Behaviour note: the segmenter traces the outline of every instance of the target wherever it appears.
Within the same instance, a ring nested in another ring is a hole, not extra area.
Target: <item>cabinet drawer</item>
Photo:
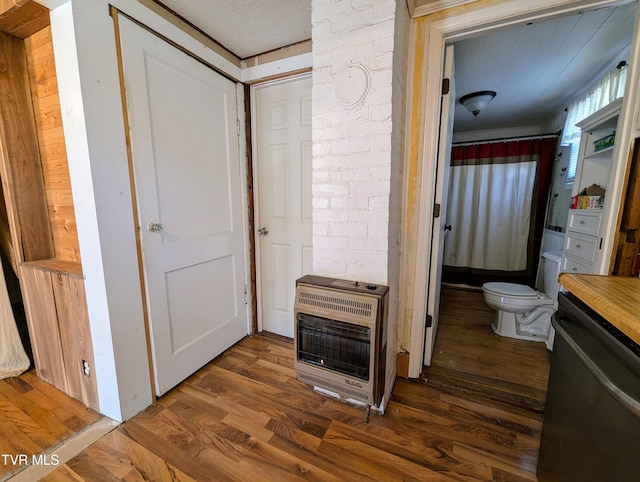
[[[599,237],[587,236],[569,232],[566,234],[565,241],[565,253],[584,261],[591,263],[595,262],[596,253],[599,247]]]
[[[593,264],[578,261],[569,257],[565,256],[562,260],[562,264],[561,271],[570,273],[579,274],[593,274]]]
[[[584,234],[597,236],[599,232],[602,213],[598,212],[582,210],[570,210],[569,212],[567,226],[567,231],[572,231]]]

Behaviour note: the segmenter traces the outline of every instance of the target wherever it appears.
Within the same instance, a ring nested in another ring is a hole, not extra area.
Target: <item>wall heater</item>
[[[379,285],[308,275],[297,280],[294,310],[295,321],[294,344],[294,366],[297,379],[312,386],[332,392],[347,400],[352,399],[370,406],[380,405],[385,386],[386,351],[388,308],[388,287]]]

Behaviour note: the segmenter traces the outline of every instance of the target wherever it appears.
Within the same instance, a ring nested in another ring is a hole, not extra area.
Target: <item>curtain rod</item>
[[[464,146],[480,144],[486,144],[502,142],[514,140],[524,140],[539,139],[556,137],[560,137],[561,130],[555,133],[550,133],[537,135],[523,136],[518,136],[501,138],[472,141],[453,143],[452,142],[452,146]]]

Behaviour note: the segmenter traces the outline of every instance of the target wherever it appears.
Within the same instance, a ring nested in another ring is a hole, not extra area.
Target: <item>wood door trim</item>
[[[114,23],[119,80],[121,97],[125,138],[127,154],[133,222],[134,227],[139,226],[139,215],[135,182],[133,160],[132,146],[130,132],[129,114],[125,88],[124,70],[119,20],[119,12],[115,7],[110,6],[110,14]],[[156,386],[153,364],[153,358],[148,303],[144,270],[142,248],[140,230],[135,228],[135,236],[142,307],[146,344],[149,379],[150,384],[149,388],[153,402],[156,400],[155,386]]]

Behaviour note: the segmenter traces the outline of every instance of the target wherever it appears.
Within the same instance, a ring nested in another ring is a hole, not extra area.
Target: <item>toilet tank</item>
[[[546,252],[542,254],[542,260],[543,264],[542,268],[543,272],[543,290],[548,297],[557,301],[557,296],[559,289],[558,277],[560,273],[562,256],[562,252],[558,251],[552,251],[550,252]]]

